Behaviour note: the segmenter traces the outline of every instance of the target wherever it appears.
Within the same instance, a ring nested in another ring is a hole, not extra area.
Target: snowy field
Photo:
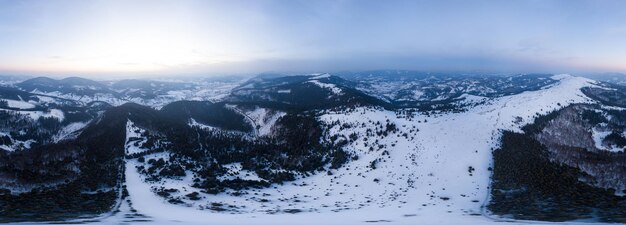
[[[252,190],[247,194],[239,196],[223,193],[216,195],[201,194],[201,200],[175,205],[169,203],[151,191],[153,184],[146,182],[135,168],[136,162],[133,158],[126,161],[126,183],[129,193],[128,199],[119,208],[122,212],[111,215],[104,215],[95,223],[110,224],[146,224],[145,220],[155,224],[260,224],[276,225],[285,224],[450,224],[585,224],[581,222],[554,223],[527,221],[514,221],[490,215],[484,208],[489,199],[489,168],[492,163],[491,151],[498,146],[502,129],[520,131],[520,127],[533,121],[534,117],[571,104],[592,102],[580,92],[580,87],[593,85],[592,81],[582,78],[563,75],[552,78],[560,80],[557,84],[543,89],[489,100],[465,112],[423,115],[406,118],[392,111],[370,108],[360,108],[349,113],[329,111],[320,116],[320,120],[329,124],[336,120],[354,125],[346,129],[332,128],[329,134],[357,134],[358,138],[346,148],[359,158],[336,170],[331,170],[332,174],[320,173],[281,185],[274,185],[266,189]],[[394,123],[399,130],[383,138],[365,136],[368,128],[373,128],[377,122],[381,124]],[[168,187],[177,187],[182,195],[196,191],[188,180],[189,176],[181,180],[164,183]],[[234,206],[232,210],[221,212],[210,210],[211,203],[218,203],[224,206]],[[126,216],[133,213],[143,215],[133,218]],[[372,151],[367,146],[382,146]],[[377,165],[372,169],[372,161]]]

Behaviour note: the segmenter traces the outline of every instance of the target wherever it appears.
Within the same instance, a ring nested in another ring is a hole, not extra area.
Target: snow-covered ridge
[[[324,74],[312,74],[307,83],[312,83],[322,88],[328,89],[333,93],[337,95],[338,95],[342,94],[342,90],[334,84],[330,83],[326,83],[319,80],[322,79],[329,78],[332,76],[331,75],[327,73],[322,73]]]
[[[313,77],[309,78],[310,80],[314,80],[326,78],[330,78],[331,76],[330,74],[326,73],[322,74],[312,74]]]
[[[575,77],[569,74],[556,74],[558,75],[554,75],[550,77],[551,79],[556,80],[560,80],[569,79],[573,77]]]
[[[328,83],[324,83],[318,80],[311,80],[307,82],[310,83],[312,83],[320,87],[321,88],[325,88],[330,90],[333,94],[340,95],[342,94],[342,90],[334,84]]]

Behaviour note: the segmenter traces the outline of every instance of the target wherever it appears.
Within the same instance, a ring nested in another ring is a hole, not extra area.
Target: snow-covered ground
[[[41,117],[48,118],[56,118],[60,121],[63,121],[65,117],[63,111],[62,111],[58,109],[51,109],[48,111],[36,111],[18,110],[0,109],[1,110],[6,111],[10,111],[31,117],[31,119],[36,120],[37,120]]]
[[[11,135],[10,133],[0,131],[0,137],[7,137],[11,140],[12,144],[13,145],[8,145],[4,144],[0,145],[0,149],[7,151],[15,151],[17,147],[21,146],[27,149],[31,147],[32,144],[36,143],[36,141],[31,139],[23,141],[19,140],[15,140]]]
[[[28,102],[22,101],[13,100],[9,99],[0,99],[0,101],[6,101],[8,106],[8,107],[12,108],[21,109],[31,109],[35,107],[36,106]]]
[[[92,96],[83,95],[79,95],[71,93],[62,93],[58,91],[50,92],[44,92],[37,90],[35,90],[30,93],[46,96],[51,96],[57,98],[64,99],[68,99],[84,103],[87,103],[97,101],[107,102],[108,103],[115,106],[120,105],[127,102],[114,96],[111,94],[106,94],[98,93]]]
[[[614,146],[607,146],[603,145],[603,141],[606,137],[612,133],[612,129],[608,128],[606,123],[602,123],[597,126],[592,128],[591,132],[593,141],[596,148],[602,150],[614,152],[618,152],[625,151],[623,150],[625,149]],[[626,136],[626,132],[625,132],[621,135]]]
[[[253,127],[254,134],[260,136],[267,136],[272,134],[272,130],[278,119],[287,114],[285,112],[272,110],[258,107],[253,110],[245,110],[237,108],[235,105],[225,105],[229,108],[237,112],[245,117],[245,118]]]
[[[224,175],[220,177],[217,178],[222,181],[225,180],[232,180],[236,179],[249,180],[259,181],[263,179],[258,176],[254,171],[243,170],[243,166],[239,163],[230,163],[232,164],[227,164],[223,167],[229,171]]]
[[[312,83],[316,85],[321,88],[324,88],[330,90],[333,94],[337,95],[341,95],[342,94],[342,90],[334,84],[330,83],[325,83],[318,80],[318,79],[325,78],[329,77],[331,75],[325,74],[327,75],[322,75],[311,78],[306,82]],[[328,96],[331,97],[333,96]]]
[[[328,111],[319,118],[327,124],[337,120],[354,125],[349,128],[341,129],[337,126],[331,129],[327,135],[356,133],[359,137],[346,148],[359,158],[336,170],[331,170],[332,174],[320,173],[288,183],[258,190],[252,190],[247,194],[236,196],[225,193],[215,195],[201,194],[201,200],[195,201],[186,199],[184,204],[175,205],[168,203],[152,191],[152,184],[145,182],[135,168],[137,162],[133,159],[127,159],[125,178],[133,208],[153,222],[159,224],[291,224],[370,224],[374,222],[384,222],[388,224],[492,224],[508,220],[489,215],[484,208],[489,196],[489,168],[492,163],[491,151],[498,146],[502,129],[520,131],[520,127],[532,121],[534,117],[571,104],[591,101],[580,92],[580,87],[592,85],[589,79],[567,76],[558,76],[559,83],[548,88],[490,100],[465,112],[428,115],[416,115],[412,118],[407,118],[394,112],[372,108],[360,108],[349,113]],[[399,130],[395,133],[390,133],[386,138],[366,137],[366,130],[375,128],[376,121],[381,124],[394,123]],[[190,176],[164,185],[176,187],[184,194],[197,191],[186,182]],[[110,216],[99,223],[136,223],[117,216]],[[237,207],[231,210],[220,212],[210,210],[211,203]],[[545,222],[509,221],[509,224],[543,223]],[[232,170],[236,171],[239,166],[232,164]],[[377,148],[370,151],[366,144]],[[372,161],[376,161],[375,169],[371,167]],[[258,111],[250,115],[266,113]]]
[[[212,126],[211,126],[200,123],[198,123],[195,119],[191,118],[188,124],[188,126],[192,127],[196,127],[207,130],[218,130],[220,129]]]
[[[126,126],[126,131],[125,150],[126,154],[131,154],[140,153],[146,150],[139,147],[142,146],[146,141],[147,143],[147,138],[141,134],[145,134],[145,130],[134,125],[133,121],[128,120]]]
[[[324,88],[328,89],[333,93],[337,95],[338,95],[342,94],[342,90],[334,84],[326,83],[324,83],[318,80],[310,80],[309,83],[312,83],[322,88]]]
[[[77,131],[79,131],[85,127],[88,123],[82,122],[75,122],[69,124],[61,129],[57,134],[53,136],[53,141],[56,142],[66,139],[74,138],[80,134],[81,133]]]

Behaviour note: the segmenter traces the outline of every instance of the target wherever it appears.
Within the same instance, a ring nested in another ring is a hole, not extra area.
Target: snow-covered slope
[[[250,124],[254,125],[254,133],[258,136],[266,136],[272,134],[272,130],[276,123],[278,119],[286,114],[285,112],[272,110],[270,109],[257,107],[252,110],[239,109],[235,106],[230,106],[228,107],[244,115]]]
[[[592,102],[579,91],[581,87],[594,85],[592,80],[566,75],[552,77],[559,82],[544,89],[491,99],[460,113],[423,114],[419,113],[410,114],[386,110],[378,107],[363,107],[348,111],[321,111],[319,120],[334,127],[326,132],[325,139],[334,136],[355,139],[345,148],[356,156],[350,163],[328,173],[319,173],[281,185],[275,184],[268,188],[250,190],[236,194],[230,192],[213,195],[199,193],[199,200],[184,199],[182,204],[170,204],[153,192],[151,184],[135,169],[137,159],[127,159],[125,177],[133,208],[153,222],[164,224],[176,221],[191,224],[367,224],[374,222],[387,222],[394,224],[485,224],[504,220],[491,215],[482,208],[488,200],[490,168],[492,161],[491,151],[498,146],[502,129],[520,131],[520,127],[531,122],[534,117],[574,103]],[[177,195],[183,196],[201,191],[190,186],[190,176],[174,180],[166,180],[158,185],[177,188]],[[110,217],[102,220],[107,223],[121,222],[119,217]],[[267,114],[256,109],[249,116]]]
[[[143,129],[136,126],[135,125],[132,121],[128,120],[126,126],[126,130],[125,153],[128,154],[142,153],[145,150],[139,147],[148,141],[146,137],[144,137],[146,131]]]

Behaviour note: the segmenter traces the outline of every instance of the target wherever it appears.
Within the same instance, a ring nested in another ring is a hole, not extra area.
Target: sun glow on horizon
[[[192,1],[177,4],[166,1],[159,1],[152,5],[145,5],[151,2],[135,1],[131,2],[117,1],[79,1],[80,9],[62,8],[65,13],[55,12],[48,12],[59,18],[50,22],[44,21],[46,27],[41,27],[41,21],[29,25],[37,28],[34,33],[40,33],[44,36],[30,36],[17,42],[30,42],[31,46],[9,46],[17,51],[15,55],[1,57],[0,70],[9,71],[72,73],[105,73],[109,72],[122,73],[154,73],[162,71],[184,70],[196,67],[203,69],[209,67],[252,60],[260,54],[253,41],[249,41],[249,36],[235,29],[234,21],[220,21],[221,13],[211,13],[215,10],[199,10],[198,2]],[[54,6],[44,5],[52,10]],[[47,15],[39,19],[48,19]]]

